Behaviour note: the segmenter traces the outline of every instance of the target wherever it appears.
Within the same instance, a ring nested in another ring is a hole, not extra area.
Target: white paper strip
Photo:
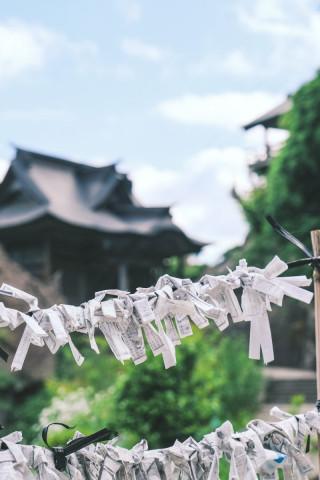
[[[228,315],[234,322],[251,321],[249,348],[249,358],[259,359],[261,350],[265,364],[273,360],[273,350],[271,334],[267,311],[271,310],[271,302],[281,306],[285,295],[307,303],[311,301],[313,294],[300,286],[308,286],[310,282],[305,276],[287,277],[277,277],[287,269],[287,265],[276,256],[264,269],[248,266],[246,260],[242,259],[234,271],[229,270],[229,274],[216,276],[206,275],[194,284],[190,279],[180,279],[166,275],[159,278],[155,286],[139,289],[134,293],[113,289],[97,292],[95,298],[78,306],[68,305],[56,305],[48,309],[39,310],[37,298],[6,284],[1,285],[5,294],[23,299],[29,303],[31,309],[27,314],[5,307],[0,301],[0,327],[8,327],[13,330],[25,321],[32,332],[30,342],[40,347],[46,344],[51,352],[55,353],[63,344],[69,343],[77,364],[82,364],[83,358],[72,342],[70,335],[73,331],[87,334],[92,348],[99,354],[99,350],[95,338],[95,328],[100,328],[115,356],[122,362],[130,357],[137,365],[147,359],[143,331],[154,355],[163,354],[166,369],[176,363],[174,346],[181,343],[180,339],[193,334],[191,322],[199,328],[208,327],[210,318],[221,331],[229,326]],[[242,288],[241,308],[234,290]]]

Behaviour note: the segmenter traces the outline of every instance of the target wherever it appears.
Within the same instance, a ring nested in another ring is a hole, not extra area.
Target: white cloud
[[[0,118],[7,120],[33,120],[37,121],[42,120],[55,120],[60,121],[71,120],[75,117],[68,112],[64,110],[46,109],[35,109],[31,110],[10,110],[4,111],[0,113]]]
[[[267,133],[262,125],[259,125],[247,131],[244,136],[244,144],[245,148],[252,149],[256,150],[257,147],[261,147],[265,144],[265,140],[267,140],[269,145],[278,145],[284,143],[289,136],[289,132],[287,130],[271,128],[268,128]]]
[[[225,58],[221,63],[220,68],[225,72],[241,76],[245,76],[252,75],[257,70],[253,64],[248,58],[243,51],[239,50],[236,50],[229,52]]]
[[[39,68],[44,64],[45,58],[45,45],[48,41],[48,36],[46,31],[39,27],[33,29],[29,26],[17,20],[12,20],[5,23],[0,24],[0,78],[9,77],[16,75],[29,68]]]
[[[111,72],[113,76],[119,80],[130,80],[136,76],[135,71],[128,65],[122,64],[118,64],[111,68]]]
[[[256,0],[255,2],[247,1],[238,6],[239,18],[242,23],[250,29],[255,31],[268,33],[273,35],[277,35],[308,39],[315,34],[319,39],[319,33],[314,22],[320,16],[316,9],[316,3],[312,0]]]
[[[144,165],[132,171],[130,175],[133,180],[134,192],[138,199],[145,205],[173,205],[171,210],[174,221],[191,237],[214,244],[206,248],[198,260],[212,263],[227,249],[243,241],[247,230],[246,225],[236,201],[231,197],[230,192],[234,185],[239,192],[250,188],[243,150],[239,148],[229,148],[221,149],[211,148],[200,152],[189,160],[182,169],[163,169],[148,165]]]
[[[0,23],[0,82],[18,76],[26,71],[42,69],[51,57],[68,54],[78,61],[82,56],[89,56],[96,55],[98,50],[96,45],[92,42],[87,41],[79,42],[74,42],[70,40],[62,34],[47,28],[39,24],[31,24],[16,19],[12,19],[5,22]]]
[[[250,93],[230,92],[225,92],[218,94],[203,95],[187,94],[178,98],[162,101],[156,108],[159,113],[165,117],[182,124],[190,124],[209,125],[231,129],[236,128],[271,109],[284,99],[280,96],[264,92],[255,91]]]
[[[244,51],[238,49],[236,50],[232,50],[222,57],[211,53],[205,56],[198,62],[190,66],[189,69],[191,76],[196,77],[212,76],[218,73],[235,75],[240,77],[258,74],[260,70],[253,64]]]
[[[320,12],[317,0],[234,0],[237,19],[241,26],[251,33],[253,41],[257,40],[257,45],[237,47],[233,50],[221,53],[214,48],[199,61],[189,67],[188,71],[192,77],[201,77],[223,75],[227,74],[241,78],[249,77],[262,82],[266,80],[285,89],[290,93],[295,91],[299,86],[310,78],[319,67],[320,61]]]
[[[3,180],[7,172],[10,165],[10,162],[6,161],[8,160],[0,159],[0,183]]]
[[[153,45],[143,42],[138,39],[126,37],[122,39],[121,44],[122,51],[126,54],[130,56],[150,61],[155,62],[159,62],[163,60],[165,56],[165,51],[157,46]]]
[[[118,10],[122,15],[125,21],[125,22],[130,23],[130,24],[137,23],[141,20],[142,16],[142,7],[141,3],[133,0],[116,0],[116,5]]]
[[[320,57],[320,14],[318,1],[314,0],[257,0],[253,2],[250,0],[243,0],[237,4],[238,19],[247,29],[257,33],[269,35],[271,43],[270,49],[271,55],[265,59],[266,71],[269,71],[269,76],[273,72],[285,71],[306,72],[311,73],[310,70],[314,70],[319,67]]]

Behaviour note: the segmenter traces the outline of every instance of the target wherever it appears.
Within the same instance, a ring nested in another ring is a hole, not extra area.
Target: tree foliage
[[[289,131],[290,135],[279,155],[272,159],[271,165],[266,178],[266,185],[253,190],[250,196],[245,199],[239,199],[250,228],[250,232],[243,252],[251,263],[261,264],[270,259],[276,252],[280,252],[285,261],[297,259],[300,255],[299,250],[285,240],[275,234],[265,219],[265,215],[271,215],[282,225],[305,243],[310,246],[310,230],[318,229],[320,225],[319,210],[320,160],[320,72],[314,79],[300,88],[292,98],[293,106],[291,110],[282,117],[281,126]]]
[[[258,364],[248,359],[247,347],[240,337],[222,337],[220,332],[213,332],[211,328],[209,332],[197,331],[193,336],[183,340],[183,344],[177,348],[177,366],[168,370],[164,369],[162,356],[153,357],[152,352],[148,351],[148,361],[135,367],[132,362],[126,362],[125,366],[115,371],[114,366],[108,367],[108,357],[99,359],[95,363],[104,362],[104,374],[96,375],[95,380],[91,374],[91,368],[86,368],[80,377],[62,383],[60,374],[59,380],[51,380],[49,387],[61,401],[54,400],[50,408],[43,412],[42,422],[55,421],[75,422],[84,433],[89,433],[105,425],[112,426],[121,433],[121,444],[130,447],[142,438],[147,438],[150,448],[157,448],[171,445],[176,438],[183,440],[191,435],[197,439],[210,432],[227,419],[231,420],[237,428],[244,427],[255,411],[259,403],[262,380],[261,370]],[[77,391],[79,401],[85,397],[87,403],[80,412],[77,408]],[[56,438],[62,440],[60,432]],[[88,383],[88,376],[92,379]]]
[[[201,332],[194,326],[194,335],[182,340],[182,345],[177,347],[177,366],[168,370],[164,368],[162,356],[154,357],[151,351],[147,351],[148,359],[144,364],[136,366],[129,360],[124,366],[113,357],[103,336],[95,335],[101,353],[99,356],[91,350],[87,336],[74,333],[72,338],[85,359],[81,367],[77,367],[68,344],[61,348],[55,357],[55,374],[44,383],[31,381],[20,379],[19,375],[3,371],[0,376],[0,392],[11,392],[9,401],[2,401],[2,414],[7,418],[5,431],[22,430],[24,442],[41,444],[41,430],[47,424],[54,421],[75,425],[86,435],[105,426],[120,431],[120,444],[129,447],[144,437],[148,440],[150,448],[169,446],[177,438],[183,440],[192,434],[198,440],[228,419],[234,422],[235,428],[242,428],[253,415],[259,403],[262,381],[260,365],[248,359],[247,344],[236,335],[232,339],[217,331],[214,324]],[[54,426],[50,430],[50,442],[54,445],[63,445],[73,435],[69,431]],[[203,272],[203,266],[184,269],[186,275],[199,278]],[[177,275],[180,265],[174,260],[169,267],[171,275]]]
[[[265,219],[265,215],[270,215],[284,227],[311,249],[310,231],[320,228],[319,202],[320,166],[320,75],[319,71],[314,79],[300,88],[292,98],[293,108],[281,118],[280,126],[287,129],[290,135],[280,153],[272,159],[270,167],[263,185],[253,190],[250,195],[239,200],[250,228],[245,244],[228,252],[225,257],[229,266],[233,266],[241,257],[245,257],[251,265],[264,267],[277,253],[286,263],[306,256],[298,248],[277,234]],[[272,314],[271,318],[276,360],[277,364],[306,368],[314,368],[314,324],[312,307],[299,304],[293,300],[286,300],[284,309],[276,309],[276,315]],[[309,266],[293,270],[292,274],[298,275],[303,274],[311,276],[312,272]]]

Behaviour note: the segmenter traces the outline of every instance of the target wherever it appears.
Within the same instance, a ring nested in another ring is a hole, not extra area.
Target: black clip
[[[289,268],[292,268],[308,264],[315,268],[317,268],[320,272],[320,257],[314,257],[313,253],[299,240],[286,230],[279,224],[270,216],[266,216],[266,219],[270,224],[275,231],[300,249],[306,254],[308,258],[304,258],[296,261],[288,262],[287,264]]]
[[[74,429],[75,426],[70,427],[66,424],[53,422],[42,429],[42,438],[47,447],[53,452],[54,456],[54,463],[57,470],[62,471],[66,470],[66,456],[71,454],[95,442],[109,440],[111,436],[115,437],[119,436],[117,432],[113,432],[105,428],[102,429],[90,435],[77,438],[70,441],[63,447],[52,447],[48,444],[47,440],[48,430],[51,425],[60,425],[68,429]]]
[[[0,347],[0,358],[1,358],[6,362],[7,362],[9,355],[7,352]]]
[[[309,453],[310,451],[310,434],[307,435],[307,439],[305,453]]]
[[[310,435],[309,433],[307,437],[306,448],[305,453],[309,453],[310,449]],[[319,413],[320,413],[320,400],[317,400],[316,403],[316,407]],[[312,430],[312,428],[309,429]]]

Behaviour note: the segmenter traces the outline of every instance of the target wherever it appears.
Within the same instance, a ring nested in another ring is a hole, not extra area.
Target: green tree
[[[259,403],[262,381],[262,372],[258,364],[248,359],[247,347],[241,337],[223,337],[220,332],[213,332],[209,326],[207,331],[196,331],[194,336],[182,340],[182,345],[177,347],[177,366],[168,370],[164,369],[162,356],[154,357],[149,350],[147,362],[135,367],[132,362],[127,362],[112,378],[112,385],[108,379],[104,382],[107,372],[95,379],[91,378],[91,383],[89,387],[86,377],[90,370],[85,370],[75,383],[69,380],[64,384],[51,381],[50,387],[60,399],[54,400],[51,407],[42,413],[42,422],[53,421],[75,422],[83,433],[89,433],[106,425],[117,429],[121,434],[120,444],[130,447],[142,438],[147,438],[150,449],[170,446],[176,438],[182,441],[191,435],[198,440],[228,419],[232,421],[236,429],[243,428],[255,412]],[[55,441],[61,441],[70,436],[69,432],[58,432]],[[79,401],[85,397],[87,403],[81,406],[82,411],[77,411],[77,394]]]
[[[320,168],[320,74],[319,71],[314,79],[300,88],[292,98],[293,106],[291,110],[282,117],[281,126],[289,131],[290,135],[279,155],[273,159],[266,177],[266,185],[253,190],[248,198],[239,200],[250,227],[250,231],[243,252],[251,263],[262,264],[271,259],[275,252],[280,252],[285,261],[295,260],[302,255],[297,248],[273,232],[270,226],[265,219],[266,214],[271,215],[282,225],[305,243],[310,246],[310,230],[320,228],[319,203]]]
[[[314,79],[302,86],[292,98],[293,108],[281,118],[280,126],[287,129],[290,135],[278,156],[273,158],[263,185],[253,190],[246,198],[238,198],[250,228],[245,244],[226,253],[226,259],[229,266],[233,266],[241,257],[245,257],[249,264],[264,267],[277,253],[286,263],[306,256],[298,248],[277,234],[265,219],[265,215],[270,215],[311,249],[310,230],[320,229],[319,198],[320,172],[320,75],[319,71]],[[314,359],[311,353],[314,349],[314,324],[312,307],[300,304],[293,300],[286,300],[284,308],[276,309],[276,321],[271,320],[277,364],[310,368],[314,367]],[[304,274],[311,276],[312,272],[310,267],[296,269],[291,273],[297,275]]]

